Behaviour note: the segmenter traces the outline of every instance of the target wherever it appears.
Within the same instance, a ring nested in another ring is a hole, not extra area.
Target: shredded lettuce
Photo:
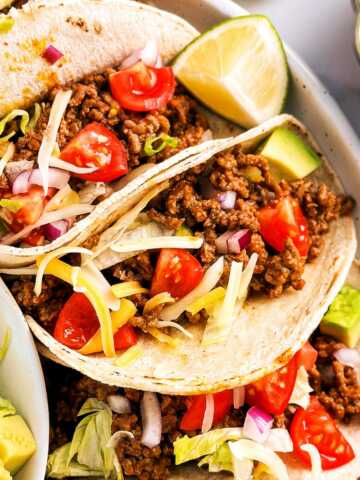
[[[207,456],[215,454],[220,447],[230,440],[239,440],[242,436],[242,428],[225,428],[223,429],[218,429],[190,438],[187,436],[181,437],[174,442],[174,452],[176,465],[178,465]]]
[[[236,317],[240,312],[247,296],[250,283],[257,263],[258,255],[254,253],[250,258],[247,266],[244,271],[241,263],[232,261],[229,279],[224,298],[223,300],[214,305],[213,311],[210,315],[203,335],[202,344],[204,346],[225,342],[230,334],[232,325]]]
[[[228,471],[233,472],[233,468],[232,455],[229,447],[227,443],[223,443],[214,453],[210,455],[205,456],[198,464],[199,467],[207,465],[210,473],[216,473],[222,471]]]
[[[5,199],[1,199],[0,202],[0,207],[7,208],[10,212],[15,213],[19,211],[23,206],[23,202],[21,200]]]
[[[115,458],[116,454],[113,448],[107,446],[111,437],[112,414],[111,410],[107,404],[96,399],[92,398],[86,401],[77,416],[84,416],[76,428],[71,442],[55,450],[48,458],[47,476],[51,478],[76,477],[101,477],[107,479],[111,479],[116,478],[117,474],[115,467]]]
[[[235,442],[229,442],[229,446],[233,456],[234,469],[236,472],[236,464],[245,460],[254,460],[266,465],[277,480],[289,480],[287,469],[284,463],[277,454],[267,447],[248,439],[241,439]],[[236,475],[235,478],[237,480]]]
[[[4,398],[0,397],[0,418],[8,416],[15,415],[16,413],[16,409],[12,403],[8,400]]]
[[[4,142],[7,141],[15,135],[16,135],[17,131],[13,130],[6,135],[2,136],[8,124],[18,117],[20,118],[19,128],[24,136],[29,130],[34,129],[40,116],[41,108],[39,104],[35,104],[33,116],[30,118],[29,114],[27,111],[19,109],[15,109],[8,114],[0,120],[0,142]]]
[[[172,148],[176,148],[179,143],[179,139],[175,137],[172,137],[164,133],[163,133],[158,136],[151,136],[146,139],[144,147],[144,152],[146,156],[152,156],[160,152],[168,146]]]

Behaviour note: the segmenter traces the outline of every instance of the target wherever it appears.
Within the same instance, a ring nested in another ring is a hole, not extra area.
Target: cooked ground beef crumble
[[[179,428],[181,419],[186,409],[186,398],[179,396],[158,395],[161,404],[163,434],[160,446],[150,449],[141,444],[142,425],[139,405],[142,395],[139,391],[108,386],[84,376],[79,373],[44,360],[44,366],[49,398],[51,421],[51,429],[50,452],[71,440],[78,419],[77,414],[85,400],[92,397],[105,402],[109,395],[117,393],[125,395],[131,402],[131,414],[121,415],[113,413],[112,431],[124,430],[133,432],[136,440],[122,439],[117,448],[117,453],[125,475],[141,480],[167,480],[170,469],[174,466],[173,443],[178,437],[185,434]],[[342,344],[331,338],[315,333],[310,341],[317,350],[319,355],[316,367],[310,372],[310,382],[319,400],[335,419],[349,422],[352,417],[360,413],[360,386],[354,369],[340,365],[332,355],[337,349],[344,348]],[[247,405],[238,410],[233,409],[217,427],[243,427]],[[284,414],[274,417],[274,428],[289,428],[296,406],[289,406]],[[200,432],[186,432],[190,437]]]
[[[338,350],[345,347],[345,345],[328,336],[324,336],[319,334],[315,334],[312,343],[319,354],[316,366],[310,373],[310,382],[320,401],[335,419],[349,422],[353,416],[360,414],[360,385],[356,370],[349,366],[345,366],[336,360],[333,354]]]
[[[304,285],[302,277],[306,262],[312,262],[319,254],[323,240],[323,235],[328,232],[330,222],[350,213],[354,202],[348,197],[335,194],[324,184],[308,179],[290,183],[283,181],[278,183],[272,178],[267,160],[261,156],[243,153],[239,146],[215,156],[209,171],[209,165],[201,165],[172,179],[169,188],[151,201],[147,211],[148,217],[172,230],[179,228],[183,224],[192,230],[194,235],[204,237],[203,246],[197,251],[192,252],[206,269],[218,256],[214,240],[227,230],[250,229],[251,239],[249,245],[238,255],[226,255],[224,272],[220,282],[223,286],[227,284],[232,259],[246,264],[253,253],[258,253],[257,265],[250,285],[252,294],[265,294],[271,297],[279,297],[288,287],[300,291]],[[258,216],[260,209],[289,192],[298,199],[308,221],[310,248],[306,258],[301,256],[291,239],[287,239],[284,251],[278,253],[266,244],[260,234]],[[46,277],[42,294],[39,298],[33,297],[33,279],[26,277],[19,279],[8,278],[8,284],[16,299],[25,312],[34,316],[47,330],[52,331],[61,306],[61,299],[65,302],[71,292],[68,286],[53,278]],[[150,287],[158,253],[151,251],[145,251],[109,269],[105,273],[110,282],[137,280],[145,287]],[[237,193],[235,208],[228,210],[222,209],[218,199],[203,199],[200,193],[199,179],[206,171],[213,186],[224,191],[234,189]],[[142,309],[150,294],[142,294],[131,298],[137,305],[137,316],[130,321],[135,325],[145,331],[155,325],[160,309],[143,316]],[[185,313],[179,321],[189,321],[193,323],[206,320],[208,314],[204,311],[194,316]],[[258,181],[249,179],[246,172],[249,167],[256,168]],[[91,238],[86,244],[87,248],[96,246],[99,236]]]

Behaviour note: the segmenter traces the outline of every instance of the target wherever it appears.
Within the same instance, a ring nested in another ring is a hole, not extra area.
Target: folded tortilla
[[[117,65],[136,49],[143,48],[149,39],[155,39],[164,62],[169,62],[190,42],[200,33],[183,19],[161,10],[132,1],[122,0],[32,0],[21,9],[10,11],[15,22],[12,30],[0,36],[0,48],[2,55],[0,66],[0,119],[16,108],[28,108],[40,99],[56,85],[66,85],[78,81],[90,73],[103,70],[108,67]],[[204,151],[204,145],[200,145],[179,154],[157,165],[149,164],[131,172],[118,182],[113,193],[109,198],[97,205],[95,209],[83,219],[79,221],[66,233],[54,241],[44,246],[29,248],[0,245],[0,266],[14,268],[32,263],[37,256],[68,244],[79,245],[91,235],[101,231],[114,222],[141,198],[144,190],[155,184],[147,182],[161,172],[165,171],[186,157]],[[215,116],[209,114],[209,123],[215,137],[224,137],[236,131],[235,127]],[[48,43],[54,44],[64,55],[65,61],[49,65],[41,56]]]
[[[286,364],[315,330],[328,307],[344,283],[356,251],[356,239],[353,221],[350,217],[342,217],[332,224],[329,232],[325,237],[320,256],[312,263],[306,265],[304,274],[305,286],[301,291],[287,290],[280,298],[270,299],[264,296],[250,297],[234,322],[227,343],[203,347],[200,343],[205,325],[195,325],[188,327],[195,339],[185,338],[180,332],[172,335],[180,340],[180,345],[176,349],[167,347],[145,335],[142,340],[145,353],[134,362],[122,368],[114,366],[114,358],[105,358],[101,355],[84,356],[59,343],[34,320],[26,317],[31,329],[43,346],[42,352],[54,359],[104,383],[171,394],[191,394],[220,391],[249,383]],[[319,153],[318,147],[302,125],[290,115],[281,115],[237,137],[228,139],[226,147],[240,144],[245,152],[252,151],[277,127],[285,126],[296,131]],[[217,145],[200,156],[185,160],[157,177],[155,181],[163,181],[211,159],[214,153],[222,149]],[[335,191],[340,192],[341,186],[323,155],[323,166],[315,172],[314,176],[326,183]],[[108,236],[109,229],[101,235]]]
[[[339,428],[354,449],[355,457],[351,462],[339,468],[322,473],[321,480],[357,480],[360,476],[360,419],[353,419],[349,425],[338,423]],[[179,469],[170,476],[169,480],[186,480],[190,478],[193,480],[233,480],[233,475],[225,472],[211,474],[206,471],[193,465]],[[287,467],[290,480],[308,480],[310,473],[292,454],[280,454],[281,458],[285,461]],[[347,279],[346,283],[360,290],[360,261],[355,261],[352,266]],[[360,351],[360,344],[357,349]]]

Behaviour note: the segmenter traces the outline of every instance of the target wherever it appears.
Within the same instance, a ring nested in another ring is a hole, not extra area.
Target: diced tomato
[[[33,230],[28,236],[22,239],[22,243],[24,243],[31,246],[36,246],[43,245],[45,240],[45,237],[42,229],[38,227],[38,229]]]
[[[302,349],[297,352],[296,356],[298,364],[299,367],[304,366],[306,370],[307,371],[311,371],[312,369],[315,365],[317,360],[318,354],[317,349],[313,348],[310,342],[306,342],[302,348]]]
[[[342,466],[354,459],[355,455],[351,446],[337,427],[335,421],[328,413],[320,403],[316,397],[312,395],[309,407],[305,410],[302,408],[298,408],[291,423],[290,432],[294,447],[294,453],[306,466],[311,467],[311,461],[309,455],[300,448],[305,444],[312,444],[317,448],[320,454],[323,469],[328,470]]]
[[[122,350],[127,349],[137,343],[137,336],[134,327],[130,324],[126,324],[118,330],[114,336],[114,342],[116,350]]]
[[[81,349],[93,336],[100,328],[99,321],[95,310],[86,296],[81,293],[74,293],[67,301],[60,312],[58,319],[55,326],[54,336],[58,341],[72,349]],[[137,340],[137,336],[133,326],[129,324],[125,324],[114,335],[115,350],[124,350],[136,344]]]
[[[307,221],[302,211],[298,200],[289,196],[281,198],[276,204],[262,208],[259,213],[260,232],[266,243],[273,247],[277,251],[282,252],[285,248],[286,240],[291,238],[294,244],[298,250],[301,256],[307,256],[309,249],[309,237]]]
[[[82,129],[69,143],[62,151],[60,155],[61,159],[74,165],[81,167],[99,167],[95,172],[87,174],[73,174],[82,179],[94,182],[110,182],[122,176],[128,172],[128,154],[123,144],[114,133],[101,124],[96,122],[92,122]]]
[[[123,108],[133,111],[145,112],[165,107],[174,94],[176,83],[174,74],[171,67],[166,67],[158,68],[146,66],[141,60],[132,67],[122,70],[110,76],[110,87],[113,96]]]
[[[13,195],[10,200],[17,200],[21,202],[23,206],[15,213],[13,214],[13,218],[14,230],[20,230],[24,226],[28,225],[32,225],[38,221],[42,214],[44,210],[46,203],[46,199],[43,188],[40,186],[35,185],[31,185],[28,192],[23,194]]]
[[[175,298],[182,298],[195,288],[202,280],[204,273],[203,268],[197,259],[186,250],[178,249],[162,249],[158,258],[155,271],[153,278],[150,292],[152,296],[162,292],[169,292]]]
[[[54,336],[58,341],[72,349],[80,349],[89,341],[99,328],[99,321],[95,310],[86,296],[82,293],[74,293],[67,301],[61,310],[55,326]]]
[[[289,364],[255,382],[249,384],[246,388],[246,402],[252,406],[257,406],[270,414],[279,415],[283,413],[288,405],[295,384],[297,373],[297,361],[295,356],[289,363]]]
[[[180,429],[184,431],[192,431],[201,429],[206,407],[206,395],[195,395],[197,396],[188,397],[188,408],[181,421],[180,425]],[[229,412],[233,404],[233,390],[228,390],[213,394],[214,400],[214,413],[213,424],[214,426],[220,423]]]

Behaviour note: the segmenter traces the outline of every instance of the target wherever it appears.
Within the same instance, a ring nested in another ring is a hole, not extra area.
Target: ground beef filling
[[[71,85],[73,94],[59,129],[57,140],[60,150],[64,147],[89,123],[94,121],[102,124],[114,132],[124,143],[129,155],[129,170],[145,163],[157,163],[171,156],[177,152],[200,142],[207,127],[206,118],[199,112],[196,102],[186,94],[182,87],[177,87],[175,94],[165,107],[161,109],[142,113],[123,110],[117,102],[111,95],[109,85],[109,76],[117,70],[110,68],[104,72],[89,75],[79,82]],[[57,88],[54,88],[43,101],[43,110],[35,129],[17,140],[14,160],[21,159],[27,159],[36,160]],[[148,137],[160,135],[162,133],[178,138],[179,142],[176,148],[167,147],[159,153],[150,157],[145,155],[143,150],[145,142]]]
[[[312,340],[312,344],[317,350],[319,354],[317,364],[310,373],[310,382],[320,401],[335,419],[347,422],[355,415],[360,414],[360,386],[356,371],[352,367],[346,366],[337,361],[333,355],[338,350],[346,346],[330,337],[316,334]]]
[[[160,401],[162,416],[162,440],[160,446],[150,449],[142,445],[140,441],[142,433],[142,425],[140,411],[140,402],[143,392],[127,389],[119,389],[99,383],[72,370],[45,361],[44,366],[49,398],[51,425],[50,452],[71,440],[78,419],[77,414],[85,400],[90,397],[94,397],[104,402],[110,394],[123,393],[131,402],[131,414],[121,415],[113,413],[113,420],[112,427],[113,433],[119,430],[131,431],[135,435],[135,440],[125,439],[120,442],[117,448],[117,453],[125,475],[131,477],[142,480],[166,480],[169,476],[170,469],[174,466],[173,443],[177,437],[184,435],[179,426],[182,416],[186,410],[185,397],[158,395]],[[235,427],[242,426],[244,421],[244,412],[233,410],[218,427]],[[189,435],[194,435],[200,432],[194,432]]]
[[[203,236],[205,241],[198,254],[199,259],[203,265],[207,266],[217,258],[215,240],[227,230],[250,229],[252,236],[249,246],[237,256],[228,256],[223,282],[227,282],[230,259],[247,263],[251,254],[256,252],[259,257],[251,285],[252,291],[265,293],[271,297],[279,297],[286,288],[302,289],[304,285],[302,278],[305,263],[312,261],[319,255],[323,240],[322,236],[328,232],[330,222],[350,213],[353,205],[352,199],[334,193],[324,184],[306,179],[289,184],[284,181],[276,183],[270,173],[268,161],[259,155],[245,154],[239,146],[216,155],[209,171],[209,166],[202,165],[174,178],[171,187],[153,202],[148,214],[154,220],[171,229],[176,229],[183,224],[192,229],[194,234]],[[277,253],[267,246],[261,236],[258,218],[259,210],[288,192],[299,200],[309,225],[310,249],[307,258],[301,257],[290,238],[283,252]],[[200,195],[199,176],[206,174],[215,189],[223,191],[234,191],[238,194],[234,209],[224,210],[217,199],[205,199]]]
[[[139,391],[108,386],[84,376],[79,373],[44,360],[44,368],[49,398],[51,425],[50,452],[70,441],[78,421],[77,414],[86,399],[92,397],[105,402],[109,395],[117,393],[125,395],[131,402],[131,414],[121,415],[113,413],[112,431],[124,430],[133,432],[135,440],[123,439],[117,448],[117,453],[124,472],[128,476],[143,480],[164,480],[168,478],[170,469],[174,466],[173,443],[178,437],[184,435],[179,426],[182,417],[186,409],[186,397],[158,395],[161,404],[163,434],[161,444],[157,447],[150,449],[141,444],[142,426],[139,404],[143,393]],[[315,334],[310,341],[319,353],[317,364],[310,373],[310,382],[319,400],[336,420],[350,421],[353,416],[360,413],[360,388],[354,369],[342,366],[333,358],[333,352],[345,346],[331,338]],[[243,427],[247,406],[237,410],[232,410],[217,427]],[[274,418],[274,426],[278,428],[289,428],[297,407],[290,405],[284,413]],[[186,432],[190,437],[200,432]]]

